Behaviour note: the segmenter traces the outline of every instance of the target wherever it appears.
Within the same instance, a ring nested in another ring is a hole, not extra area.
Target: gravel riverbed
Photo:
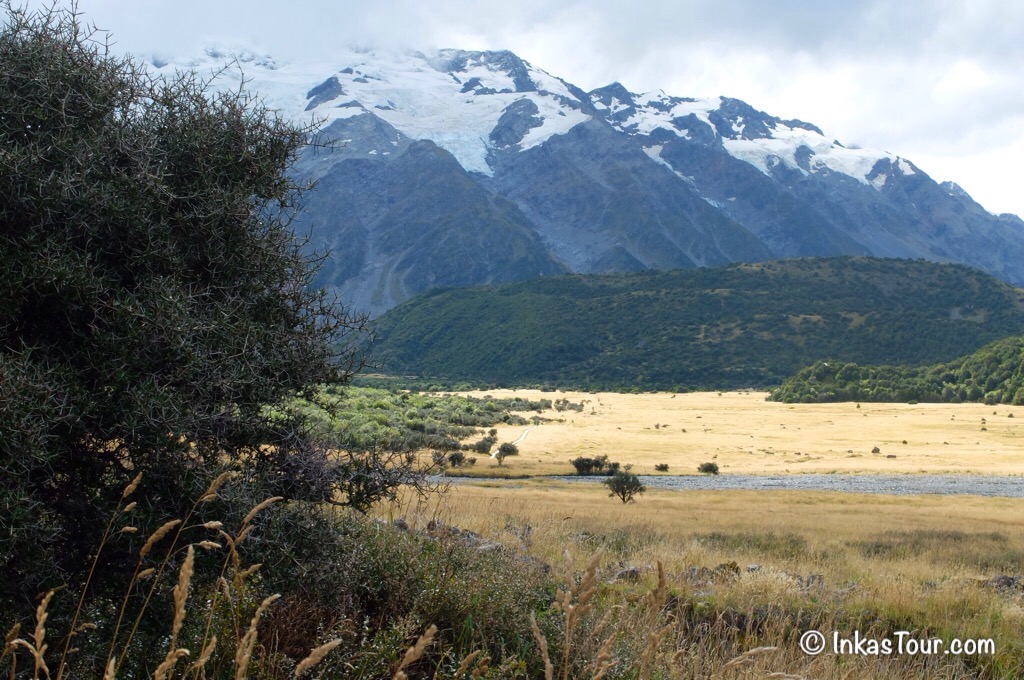
[[[642,482],[650,489],[688,490],[738,489],[749,490],[807,490],[899,495],[915,495],[922,494],[1024,497],[1024,477],[959,475],[858,475],[836,474],[760,475],[725,475],[641,476]],[[581,483],[601,483],[602,477],[559,476],[553,479]]]

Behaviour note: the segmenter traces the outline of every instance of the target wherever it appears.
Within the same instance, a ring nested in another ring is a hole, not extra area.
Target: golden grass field
[[[406,502],[389,510],[422,528],[432,519],[477,532],[487,539],[549,562],[557,573],[578,573],[591,555],[601,550],[600,578],[608,603],[625,602],[624,612],[643,612],[645,592],[657,586],[657,563],[663,563],[669,592],[681,602],[686,618],[677,623],[678,648],[692,651],[684,674],[665,677],[924,678],[1022,677],[1024,598],[1019,589],[1000,590],[987,582],[996,575],[1020,575],[1024,557],[1024,505],[1018,499],[959,496],[897,496],[805,491],[649,491],[627,506],[608,496],[603,487],[529,478],[525,480],[463,480],[445,494]],[[880,657],[803,654],[795,637],[807,629],[882,637],[909,630],[917,638],[993,640],[997,653],[969,658],[925,658],[896,654]],[[723,671],[743,650],[759,646],[775,647],[738,674]],[[641,571],[638,583],[614,582],[616,572],[633,565]],[[628,619],[616,625],[624,642],[638,636]],[[731,562],[736,572],[720,569]]]
[[[626,530],[634,536],[612,551],[637,563],[652,564],[658,560],[713,564],[734,560],[743,565],[768,559],[780,568],[830,571],[833,582],[879,576],[890,581],[931,581],[939,575],[979,579],[1020,568],[1024,553],[1024,504],[1019,499],[966,496],[899,496],[807,491],[693,491],[649,490],[630,505],[609,497],[603,485],[534,480],[466,481],[453,486],[449,493],[426,502],[419,513],[451,521],[482,533],[497,535],[523,523],[531,525],[533,541],[548,558],[557,561],[567,547],[582,556],[597,545],[578,545],[563,538],[587,533],[608,538]],[[693,538],[717,532],[732,535],[790,537],[786,542],[751,541],[749,545],[714,540],[709,543]],[[901,553],[895,544],[914,535],[926,537]],[[877,556],[884,553],[887,559],[880,565]]]
[[[682,605],[676,645],[692,653],[679,677],[922,678],[1024,677],[1024,589],[995,587],[989,580],[1000,575],[1021,576],[1024,564],[1024,504],[1020,499],[930,495],[900,496],[817,491],[649,490],[627,506],[609,496],[604,486],[537,478],[459,480],[447,493],[403,502],[388,511],[421,526],[436,518],[549,562],[556,571],[578,573],[590,555],[602,550],[600,578],[609,584],[609,602],[624,600],[638,607],[656,583],[657,563],[664,565],[668,587]],[[496,390],[470,394],[584,401],[585,410],[528,414],[549,417],[519,442],[520,456],[507,459],[501,471],[514,476],[571,472],[570,457],[607,455],[641,474],[653,474],[655,464],[669,463],[669,474],[696,474],[697,464],[714,459],[723,473],[941,473],[1015,475],[1024,474],[1024,409],[985,405],[867,404],[788,405],[764,401],[765,393],[607,394]],[[805,655],[795,637],[810,627],[847,636],[856,631],[883,637],[901,629],[920,637],[992,639],[997,653],[964,659],[950,657]],[[757,645],[773,646],[734,675],[728,668],[741,650]],[[613,583],[615,572],[633,565],[641,570],[638,584]],[[498,442],[518,440],[526,427],[498,427]],[[499,472],[496,461],[482,459],[470,470],[477,476]],[[619,623],[624,638],[633,623]]]
[[[583,412],[552,410],[539,415],[553,420],[529,431],[519,444],[520,456],[504,462],[509,472],[525,474],[571,473],[571,457],[608,455],[610,460],[633,465],[637,474],[653,474],[655,464],[668,463],[670,474],[694,474],[700,462],[717,461],[722,473],[959,473],[1005,475],[1024,475],[1024,408],[972,404],[784,404],[766,401],[763,392],[619,394],[610,393],[542,392],[535,390],[494,390],[467,394],[482,396],[562,399],[585,403]],[[497,427],[499,442],[518,440],[526,427]],[[480,459],[474,472],[482,475],[497,463]]]

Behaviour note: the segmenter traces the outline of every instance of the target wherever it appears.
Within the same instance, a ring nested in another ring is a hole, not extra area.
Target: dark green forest
[[[433,380],[438,384],[531,385],[603,389],[720,389],[774,386],[801,368],[828,356],[844,362],[913,366],[952,360],[992,341],[1024,331],[1022,291],[965,266],[906,260],[843,257],[802,259],[686,270],[552,277],[511,284],[432,291],[409,301],[380,318],[373,353],[388,374]]]
[[[987,404],[1024,404],[1024,337],[1013,337],[997,341],[971,354],[952,361],[924,367],[866,366],[840,361],[820,361],[802,370],[772,392],[769,399],[791,403],[807,403],[849,401],[900,402],[907,401],[952,403],[969,402],[983,402]]]

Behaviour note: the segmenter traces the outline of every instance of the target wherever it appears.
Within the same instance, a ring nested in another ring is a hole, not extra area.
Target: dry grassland
[[[655,464],[668,463],[670,474],[694,474],[699,463],[714,460],[724,473],[957,473],[1007,475],[1024,474],[1024,408],[970,404],[852,404],[790,405],[766,401],[764,392],[622,394],[496,390],[468,393],[477,396],[565,399],[585,403],[583,412],[552,410],[539,415],[553,420],[529,431],[519,444],[520,456],[506,461],[509,472],[524,474],[571,473],[570,458],[608,455],[611,460],[633,465],[638,474],[653,474]],[[499,442],[518,440],[526,427],[497,427]],[[492,474],[497,462],[482,460],[476,465],[476,474]]]
[[[940,577],[987,578],[998,572],[1018,570],[1024,561],[1024,506],[1019,499],[966,496],[900,496],[800,491],[648,491],[634,503],[623,505],[600,484],[559,483],[548,480],[464,481],[452,487],[449,493],[426,502],[411,516],[433,517],[494,537],[529,523],[534,548],[556,562],[567,548],[584,558],[600,544],[610,548],[613,555],[641,565],[656,562],[715,565],[725,561],[769,563],[783,569],[827,572],[832,581],[926,582]],[[707,536],[718,533],[751,539],[731,541]],[[603,538],[581,543],[574,539],[586,534]]]
[[[548,562],[558,572],[572,572],[600,549],[607,602],[626,602],[624,612],[634,612],[657,581],[656,564],[663,563],[678,618],[673,625],[675,654],[689,654],[669,677],[733,677],[731,668],[740,650],[757,644],[774,647],[734,677],[871,678],[1024,678],[1024,589],[1018,580],[1024,565],[1024,504],[1018,499],[965,496],[894,496],[812,491],[648,491],[633,504],[623,505],[601,485],[534,479],[462,480],[449,493],[390,509],[422,527],[431,519],[472,530],[489,540]],[[570,473],[569,458],[606,455],[642,474],[653,474],[655,464],[668,463],[670,474],[694,474],[702,461],[717,461],[723,474],[896,473],[1024,474],[1024,409],[985,405],[867,404],[787,405],[764,401],[765,393],[623,394],[554,393],[522,390],[472,393],[584,402],[584,411],[533,413],[547,419],[518,442],[520,456],[506,460],[503,472],[514,475]],[[850,636],[854,631],[883,638],[905,630],[920,638],[992,639],[998,649],[994,655],[959,657],[805,655],[796,640],[808,628]],[[498,427],[498,442],[519,440],[525,427]],[[499,471],[495,460],[480,460],[472,474],[489,475]],[[639,581],[616,580],[617,571],[636,566]],[[624,641],[636,625],[625,619],[617,625]]]
[[[761,491],[649,491],[630,506],[609,497],[602,486],[532,480],[463,481],[446,494],[391,509],[421,527],[432,519],[478,532],[486,539],[545,560],[558,572],[577,570],[598,550],[603,551],[600,577],[606,585],[608,602],[632,602],[625,611],[641,607],[644,593],[656,585],[656,564],[664,563],[669,592],[678,599],[681,615],[678,648],[694,651],[679,677],[762,677],[781,670],[793,675],[767,677],[844,678],[1019,677],[1024,600],[1019,588],[999,589],[987,581],[996,575],[1019,574],[1024,558],[1024,504],[1014,499],[961,496],[886,496],[817,492]],[[806,629],[886,637],[904,629],[921,638],[993,639],[998,652],[969,659],[935,657],[806,655],[796,645],[796,636]],[[728,660],[738,654],[740,638],[747,644],[779,647],[739,676],[722,672]],[[631,566],[639,568],[639,581],[615,580],[616,573]],[[631,637],[626,623],[621,638]]]

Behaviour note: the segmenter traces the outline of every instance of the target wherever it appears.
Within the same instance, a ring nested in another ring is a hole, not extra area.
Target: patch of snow
[[[652,145],[654,146],[643,147],[643,150],[647,156],[656,162],[665,166],[671,169],[672,167],[667,161],[662,158],[660,154],[664,147],[664,145]]]
[[[524,150],[537,146],[553,136],[566,133],[577,125],[590,119],[590,117],[582,112],[572,109],[565,109],[559,101],[551,97],[531,93],[527,96],[538,106],[539,114],[542,120],[542,125],[529,130],[520,143],[520,148]]]
[[[708,114],[720,107],[722,98],[718,97],[708,99],[675,101],[659,90],[633,96],[636,103],[636,112],[626,120],[616,125],[619,130],[635,126],[635,134],[650,135],[654,130],[663,129],[671,131],[680,137],[689,138],[689,131],[676,129],[672,124],[673,119],[685,117],[691,114],[714,130]]]
[[[623,110],[629,109],[631,105],[620,102],[617,98],[613,96],[609,107],[608,108],[612,114],[616,114]]]
[[[660,155],[664,147],[663,145],[653,145],[651,146],[643,147],[643,150],[648,157],[672,171],[678,177],[692,187],[696,188],[695,179],[685,175],[678,171],[667,161]]]
[[[827,170],[847,175],[866,185],[879,189],[884,185],[886,177],[884,173],[872,180],[867,179],[879,159],[887,158],[894,162],[898,159],[895,155],[876,150],[840,146],[814,131],[790,127],[780,122],[775,128],[772,138],[749,140],[722,140],[723,145],[730,154],[753,165],[766,174],[771,175],[770,169],[779,162],[806,175],[809,173],[797,164],[795,154],[800,147],[807,146],[813,153],[809,161],[812,172]]]
[[[492,89],[498,92],[506,91],[509,92],[515,92],[516,86],[512,77],[503,71],[495,71],[490,68],[484,63],[469,63],[465,71],[460,72],[462,75],[463,83],[477,78],[479,83],[479,88],[483,88]]]
[[[812,172],[831,171],[849,176],[866,185],[881,189],[886,179],[884,175],[867,180],[878,160],[886,158],[895,163],[904,174],[913,174],[913,167],[904,160],[886,152],[852,146],[848,148],[812,130],[789,126],[781,122],[776,124],[770,138],[746,140],[741,138],[747,123],[739,116],[732,127],[738,139],[720,139],[724,147],[731,155],[752,165],[765,174],[770,176],[774,167],[780,165],[797,170],[806,175]],[[719,109],[722,103],[721,97],[692,100],[668,97],[662,90],[635,95],[636,112],[626,120],[614,124],[618,129],[641,135],[649,135],[656,130],[667,130],[684,139],[691,139],[690,130],[676,128],[671,121],[692,115],[707,125],[718,135],[710,119],[710,113]],[[809,170],[801,168],[796,159],[797,152],[804,145],[812,151],[809,163]]]
[[[530,78],[534,83],[539,91],[545,92],[572,100],[576,100],[576,96],[572,94],[565,82],[558,78],[549,74],[543,70],[535,68],[527,63],[528,71]]]
[[[486,63],[468,63],[466,73],[460,73],[463,82],[475,77],[480,79],[480,87],[496,90],[493,94],[462,93],[462,86],[447,73],[434,67],[431,58],[420,54],[388,55],[368,51],[350,50],[341,53],[333,63],[276,64],[268,60],[251,60],[236,68],[221,69],[229,57],[223,52],[215,51],[189,63],[202,78],[222,69],[213,86],[224,90],[237,88],[244,77],[248,91],[256,93],[269,108],[300,124],[318,122],[325,126],[334,120],[349,118],[370,111],[410,138],[429,140],[450,152],[467,171],[494,174],[486,161],[490,148],[489,136],[508,105],[526,96],[537,104],[543,124],[530,130],[521,147],[530,148],[589,119],[586,114],[566,106],[558,97],[573,97],[563,82],[538,69],[529,67],[530,78],[545,92],[516,93],[513,79],[501,69],[492,70]],[[306,112],[308,89],[334,75],[355,106],[322,105]],[[156,70],[158,74],[172,75],[176,69],[171,62]]]
[[[905,159],[899,157],[898,162],[898,166],[901,172],[906,176],[908,176],[916,174],[914,167]]]
[[[791,162],[786,162],[780,154],[786,154],[791,152],[789,145],[778,140],[765,140],[723,139],[722,143],[726,150],[734,157],[749,163],[765,174],[771,176],[771,169],[781,162],[791,165],[795,165],[795,159],[791,158]]]

